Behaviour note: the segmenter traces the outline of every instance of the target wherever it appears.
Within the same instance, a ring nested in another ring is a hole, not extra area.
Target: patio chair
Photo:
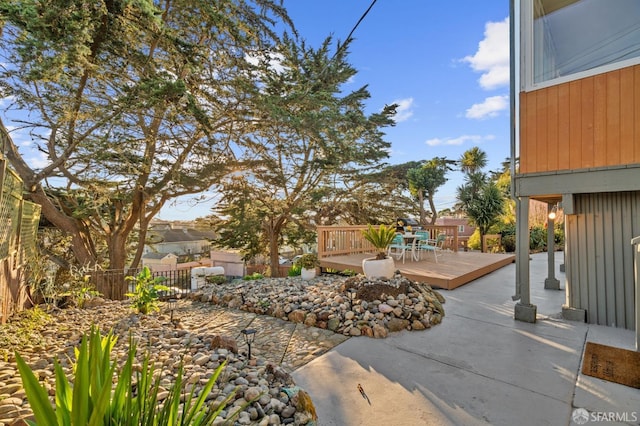
[[[418,239],[416,249],[418,254],[418,258],[420,258],[422,252],[432,252],[436,263],[438,262],[438,257],[443,254],[443,246],[446,240],[446,234],[443,233],[438,235],[436,239],[425,238],[427,235],[420,235]]]
[[[410,245],[405,244],[405,242],[401,234],[397,234],[388,248],[388,255],[394,256],[398,261],[401,257],[404,265],[405,261],[405,257],[407,250],[411,251],[413,247]]]

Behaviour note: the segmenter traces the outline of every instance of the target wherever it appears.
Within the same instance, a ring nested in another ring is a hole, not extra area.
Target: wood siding
[[[569,307],[586,310],[587,322],[603,325],[632,329],[634,325],[634,249],[630,242],[633,237],[640,235],[640,191],[627,192],[590,194],[575,194],[575,215],[566,215],[566,276],[568,284],[567,289]]]
[[[640,163],[640,64],[575,81],[520,94],[520,174],[628,165]]]

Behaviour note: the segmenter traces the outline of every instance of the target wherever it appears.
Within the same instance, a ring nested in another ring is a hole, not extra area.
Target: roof
[[[436,224],[439,225],[466,225],[470,224],[470,222],[468,218],[464,217],[438,217],[436,220]]]
[[[150,244],[164,243],[179,242],[200,241],[204,240],[209,241],[215,239],[215,233],[212,231],[206,231],[194,229],[162,229],[160,230],[150,230],[147,235],[147,239]]]
[[[146,253],[141,256],[145,259],[163,259],[169,256],[177,257],[175,254],[171,253],[162,253],[148,252],[150,253]]]

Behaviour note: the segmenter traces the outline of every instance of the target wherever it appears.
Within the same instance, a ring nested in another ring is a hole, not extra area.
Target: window
[[[458,225],[458,231],[459,233],[463,233],[465,228],[465,226],[463,225]]]
[[[640,0],[532,0],[530,12],[533,12],[533,24],[530,30],[532,40],[528,45],[531,50],[528,56],[532,63],[531,75],[527,80],[534,85],[569,76],[580,77],[574,75],[607,66],[611,69],[627,66],[626,63],[640,63]]]

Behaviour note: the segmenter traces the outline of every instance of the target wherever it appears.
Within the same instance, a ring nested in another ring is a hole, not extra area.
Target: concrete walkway
[[[513,320],[514,303],[510,298],[514,292],[515,264],[510,265],[455,290],[444,291],[446,316],[441,324],[423,332],[400,332],[385,339],[351,338],[295,371],[293,376],[297,384],[309,392],[317,409],[320,426],[383,425],[391,426],[410,425],[556,425],[595,424],[594,420],[610,420],[606,424],[640,425],[640,390],[585,376],[580,373],[584,346],[590,341],[634,350],[635,334],[630,331],[561,320],[559,314],[565,299],[563,291],[543,290],[546,271],[546,253],[531,256],[532,302],[538,306],[538,321],[534,325]],[[590,418],[585,422],[573,422],[574,411],[580,408],[588,409]],[[362,386],[369,402],[358,392],[358,383]],[[557,276],[564,290],[564,274],[558,272]],[[562,261],[561,252],[557,261],[557,272]]]

